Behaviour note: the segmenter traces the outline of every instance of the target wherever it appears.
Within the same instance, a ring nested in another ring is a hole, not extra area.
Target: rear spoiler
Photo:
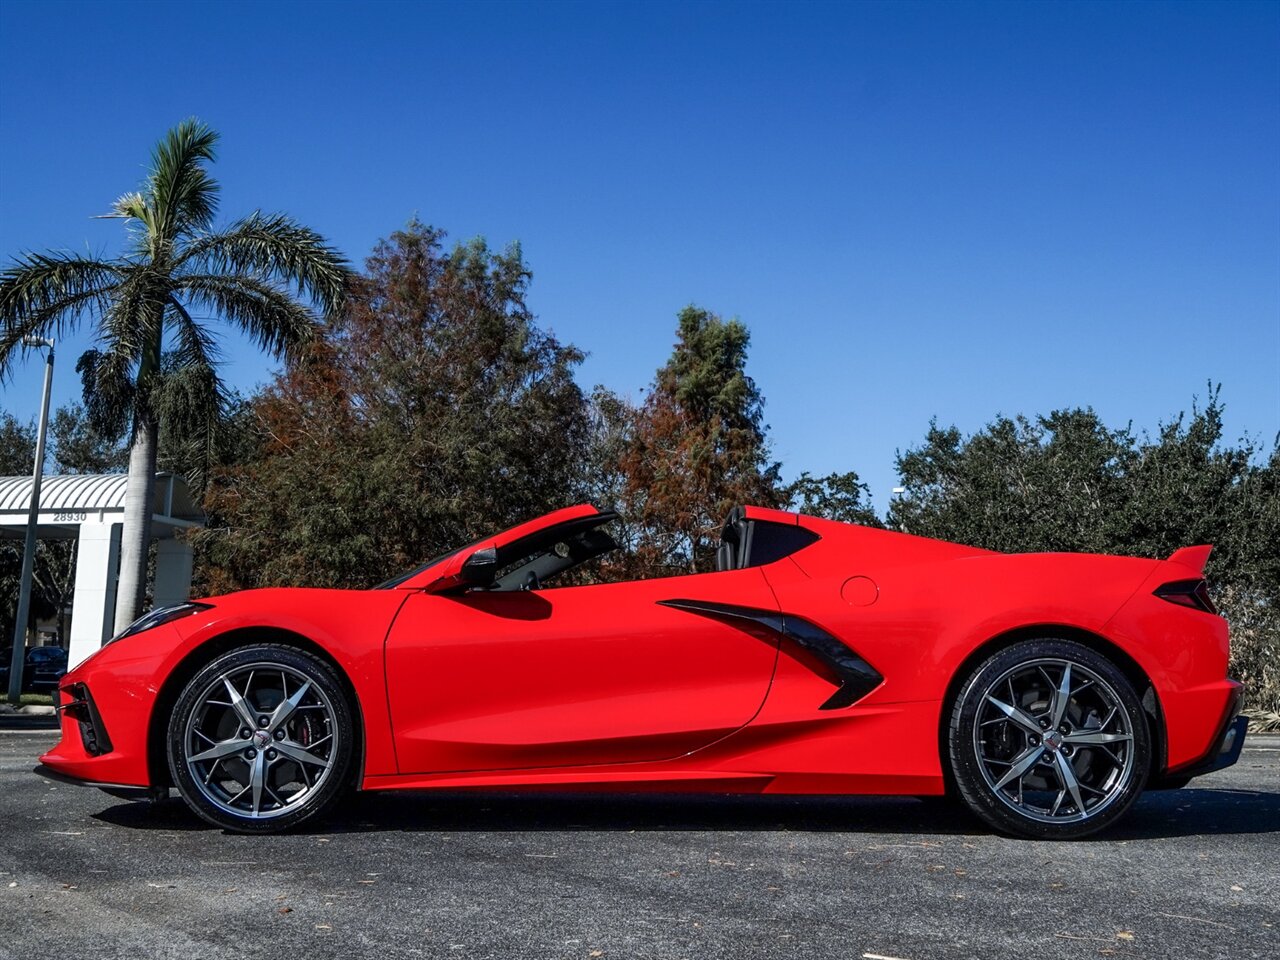
[[[1180,548],[1168,557],[1168,561],[1181,564],[1193,570],[1198,574],[1203,574],[1204,568],[1212,550],[1213,545],[1200,545]]]

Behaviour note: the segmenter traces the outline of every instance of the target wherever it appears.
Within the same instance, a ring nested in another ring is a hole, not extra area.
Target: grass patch
[[[30,692],[21,694],[20,703],[21,706],[34,705],[53,706],[53,699],[51,693],[37,692]]]

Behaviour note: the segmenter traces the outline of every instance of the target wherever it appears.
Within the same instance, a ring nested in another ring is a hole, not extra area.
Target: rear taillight
[[[1213,614],[1218,612],[1210,597],[1207,582],[1203,579],[1196,580],[1180,580],[1164,584],[1154,591],[1155,595],[1167,601]]]

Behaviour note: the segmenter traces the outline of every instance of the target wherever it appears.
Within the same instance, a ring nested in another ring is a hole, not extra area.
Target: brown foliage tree
[[[344,313],[331,323],[323,343],[292,365],[249,405],[252,444],[242,461],[216,474],[207,503],[215,523],[200,537],[207,589],[274,584],[368,586],[489,531],[573,502],[582,495],[581,471],[588,431],[587,405],[572,375],[583,354],[539,329],[523,298],[531,275],[517,246],[496,254],[478,239],[445,253],[442,232],[415,222],[378,245]]]
[[[714,569],[714,556],[721,525],[732,507],[740,503],[779,507],[786,499],[779,483],[779,465],[771,460],[760,392],[745,370],[750,335],[740,320],[724,320],[704,309],[690,305],[679,313],[676,345],[669,360],[657,373],[653,386],[636,415],[621,459],[626,507],[634,522],[631,546],[638,569],[651,573],[699,572]]]

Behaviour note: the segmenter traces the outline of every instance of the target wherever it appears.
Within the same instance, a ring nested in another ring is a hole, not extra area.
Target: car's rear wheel
[[[186,803],[204,819],[220,827],[240,832],[261,833],[284,831],[322,814],[350,788],[356,732],[346,692],[333,668],[323,660],[297,648],[273,644],[260,644],[236,649],[211,662],[192,678],[180,695],[169,723],[167,749],[172,777]]]
[[[1099,831],[1121,818],[1143,790],[1150,763],[1150,736],[1144,711],[1131,683],[1111,661],[1079,642],[1056,639],[1022,641],[999,651],[974,669],[966,681],[951,713],[949,734],[950,762],[959,794],[974,813],[1000,831],[1033,838],[1070,839]]]

